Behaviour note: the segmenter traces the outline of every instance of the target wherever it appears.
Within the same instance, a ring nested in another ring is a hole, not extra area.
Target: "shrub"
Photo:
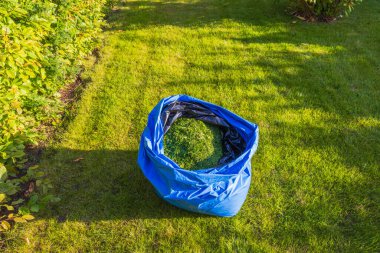
[[[109,0],[3,0],[0,5],[0,141],[0,231],[9,229],[11,222],[22,222],[34,218],[29,213],[38,211],[40,207],[55,198],[47,194],[47,190],[50,186],[49,182],[43,178],[43,172],[38,170],[38,166],[27,165],[25,150],[26,145],[36,143],[44,134],[42,125],[55,125],[59,123],[62,106],[59,96],[59,91],[65,83],[73,81],[78,72],[83,60],[98,45],[96,38],[103,24],[104,8],[109,5]],[[39,187],[39,196],[33,190],[34,186]]]
[[[338,17],[342,15],[348,15],[352,10],[355,5],[363,0],[290,0],[290,9],[292,14],[302,19],[310,21],[321,21],[328,22],[334,20]]]

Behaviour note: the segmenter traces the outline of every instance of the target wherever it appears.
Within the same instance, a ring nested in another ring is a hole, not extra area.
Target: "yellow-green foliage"
[[[22,204],[25,200],[16,196],[26,182],[37,178],[42,174],[33,170],[23,168],[25,163],[25,145],[34,142],[39,137],[36,129],[43,122],[53,124],[59,122],[60,103],[58,91],[64,83],[72,80],[78,72],[82,60],[93,50],[97,43],[96,38],[103,22],[103,7],[110,4],[105,0],[2,0],[0,4],[0,144],[0,217],[2,221],[0,230],[10,228],[5,220],[18,221],[14,217],[24,215],[33,211],[38,211],[39,207],[34,205],[44,202],[36,196],[30,199],[28,204]],[[45,202],[52,198],[46,197]],[[42,183],[38,180],[37,185]],[[21,204],[24,208],[19,208]]]

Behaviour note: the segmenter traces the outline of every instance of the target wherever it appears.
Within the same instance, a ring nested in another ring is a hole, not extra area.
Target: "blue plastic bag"
[[[219,106],[185,95],[175,95],[161,100],[149,114],[147,126],[142,134],[138,156],[138,163],[143,173],[155,188],[159,196],[173,205],[190,211],[219,216],[228,217],[236,215],[245,201],[249,189],[251,178],[251,159],[257,148],[259,133],[258,126]],[[163,140],[165,134],[175,120],[180,117],[186,117],[198,119],[219,126],[223,133],[223,155],[217,167],[191,171],[180,168],[174,161],[165,156]]]

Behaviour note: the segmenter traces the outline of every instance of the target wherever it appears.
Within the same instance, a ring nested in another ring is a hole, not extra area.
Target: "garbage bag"
[[[225,217],[231,217],[238,213],[246,198],[249,189],[251,178],[251,159],[258,146],[259,132],[258,126],[219,106],[185,95],[176,95],[162,99],[149,114],[147,125],[142,134],[140,144],[138,156],[138,163],[143,173],[153,186],[160,197],[175,206],[194,212]],[[180,117],[194,118],[218,126],[222,131],[223,154],[216,167],[197,170],[187,170],[182,168],[165,155],[163,138],[165,134],[173,123]]]

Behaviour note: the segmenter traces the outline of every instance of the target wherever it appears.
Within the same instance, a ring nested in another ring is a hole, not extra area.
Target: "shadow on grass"
[[[159,26],[166,25],[186,27],[197,26],[208,24],[225,19],[229,19],[245,23],[260,25],[276,22],[287,17],[283,11],[286,7],[286,1],[266,0],[249,1],[245,0],[202,0],[188,3],[184,2],[160,1],[162,2],[146,1],[123,1],[113,12],[108,19],[110,26],[109,30],[122,30],[141,29],[150,26]]]
[[[49,179],[52,180],[53,189],[53,193],[62,199],[59,203],[55,204],[44,213],[45,217],[55,218],[59,221],[72,220],[89,221],[102,220],[123,219],[127,220],[132,219],[166,218],[187,217],[198,217],[203,215],[188,212],[170,205],[156,195],[154,189],[142,173],[137,164],[137,151],[103,150],[96,150],[86,151],[80,150],[58,149],[45,150],[44,161],[41,166],[47,169]]]

